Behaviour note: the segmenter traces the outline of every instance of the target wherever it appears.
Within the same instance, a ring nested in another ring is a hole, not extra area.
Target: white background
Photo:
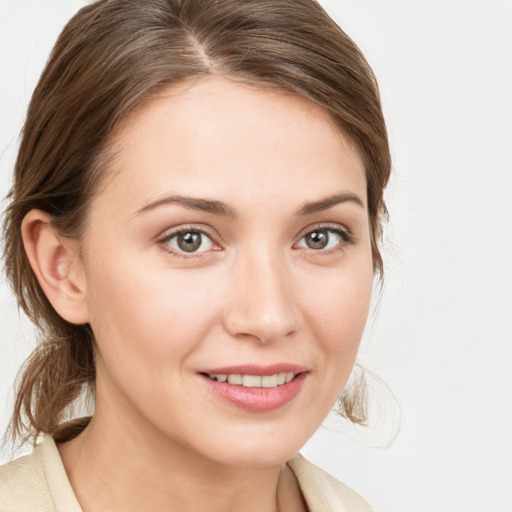
[[[322,3],[366,54],[379,79],[394,161],[394,176],[387,195],[391,216],[385,249],[386,281],[378,315],[370,321],[360,358],[364,366],[378,375],[394,393],[396,402],[384,386],[372,385],[373,426],[363,431],[333,420],[323,427],[304,449],[305,455],[359,491],[377,511],[458,512],[512,512],[512,29],[512,2],[508,0],[327,0]],[[64,22],[85,2],[77,0],[0,0],[0,195],[6,195],[26,106],[46,57]],[[35,342],[29,325],[20,315],[4,282],[0,285],[0,430],[5,427],[12,402],[12,385],[17,369]],[[386,447],[400,416],[400,430],[392,445]]]

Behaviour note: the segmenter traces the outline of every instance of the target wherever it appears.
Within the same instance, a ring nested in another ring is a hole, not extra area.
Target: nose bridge
[[[226,327],[234,335],[245,335],[257,338],[262,342],[266,342],[286,336],[294,332],[298,326],[298,311],[293,290],[293,282],[291,270],[285,258],[274,247],[259,247],[252,250],[240,252],[235,262],[231,279],[231,299],[226,316]]]

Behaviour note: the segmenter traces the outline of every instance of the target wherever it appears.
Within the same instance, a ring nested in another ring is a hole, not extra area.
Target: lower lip
[[[252,412],[269,412],[281,408],[295,398],[300,391],[305,380],[307,373],[303,372],[298,375],[290,382],[273,388],[248,387],[215,381],[203,375],[200,376],[212,392],[241,409]]]

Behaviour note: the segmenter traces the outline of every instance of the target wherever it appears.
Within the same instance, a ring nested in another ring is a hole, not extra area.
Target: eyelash
[[[187,259],[202,257],[203,252],[208,252],[206,251],[185,253],[185,251],[181,252],[170,248],[168,244],[174,238],[180,235],[191,233],[197,233],[204,235],[210,239],[215,247],[221,247],[218,243],[214,241],[214,235],[203,228],[192,225],[186,225],[170,232],[160,239],[159,238],[158,242],[163,251],[175,257]]]
[[[356,242],[354,235],[347,229],[342,227],[338,224],[320,224],[316,225],[310,226],[303,231],[300,236],[299,241],[309,234],[310,234],[316,231],[327,231],[338,236],[340,240],[333,248],[325,250],[320,249],[316,250],[310,248],[308,249],[320,255],[329,255],[341,252],[345,249],[347,245],[352,245]]]
[[[314,253],[325,255],[329,255],[343,251],[347,245],[353,245],[355,242],[355,238],[351,232],[337,224],[319,224],[308,227],[300,234],[299,241],[309,234],[318,231],[327,231],[339,237],[340,241],[335,247],[326,250],[301,247],[300,249],[308,249]],[[183,226],[165,235],[157,241],[163,251],[175,257],[187,259],[202,257],[203,253],[208,251],[193,252],[187,253],[185,251],[181,252],[170,248],[168,244],[174,238],[180,235],[190,233],[198,233],[209,238],[214,246],[219,250],[221,246],[215,241],[215,237],[209,232],[203,228],[191,225],[189,226]]]

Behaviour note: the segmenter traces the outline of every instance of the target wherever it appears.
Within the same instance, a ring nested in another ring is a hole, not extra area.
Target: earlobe
[[[58,314],[67,321],[74,324],[83,324],[89,322],[89,318],[86,297],[86,282],[83,270],[83,265],[78,255],[78,243],[74,240],[64,239],[60,237],[51,222],[51,216],[47,213],[40,210],[31,210],[25,217],[22,224],[22,234],[24,247],[33,271],[44,293]]]

